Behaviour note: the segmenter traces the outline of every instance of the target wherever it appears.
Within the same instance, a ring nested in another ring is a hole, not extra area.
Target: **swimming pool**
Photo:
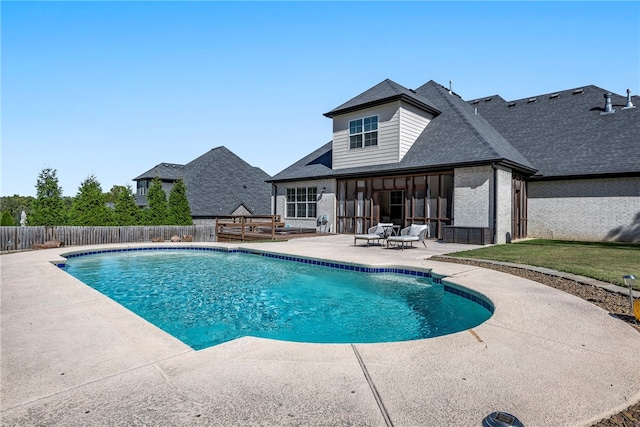
[[[101,252],[68,254],[64,270],[197,350],[215,345],[244,336],[252,336],[298,342],[333,343],[366,343],[413,340],[449,334],[474,327],[488,319],[492,313],[492,305],[479,294],[433,280],[429,272],[391,268],[374,268],[239,250],[209,250],[145,248]]]

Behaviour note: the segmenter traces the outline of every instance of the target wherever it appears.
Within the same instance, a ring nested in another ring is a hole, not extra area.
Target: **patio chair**
[[[354,246],[356,246],[358,240],[367,240],[367,248],[371,241],[377,241],[379,245],[381,240],[383,240],[387,238],[393,229],[393,223],[378,223],[377,225],[369,228],[367,234],[356,234],[354,237]]]
[[[402,251],[408,242],[412,247],[414,242],[422,242],[426,249],[427,245],[424,241],[428,234],[428,225],[423,225],[413,224],[410,226],[405,228],[400,231],[400,235],[394,236],[389,236],[386,241],[387,243],[387,248],[389,248],[390,244],[393,243],[397,246],[400,245]]]

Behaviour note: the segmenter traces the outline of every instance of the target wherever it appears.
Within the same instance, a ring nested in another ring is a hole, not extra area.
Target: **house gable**
[[[324,115],[333,119],[333,133],[332,158],[333,169],[337,170],[351,167],[376,165],[400,162],[426,126],[439,112],[428,99],[388,79],[343,104]]]

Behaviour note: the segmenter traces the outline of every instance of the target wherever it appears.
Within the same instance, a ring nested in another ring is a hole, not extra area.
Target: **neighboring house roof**
[[[401,100],[431,113],[437,115],[440,111],[427,99],[418,94],[414,91],[406,88],[388,79],[387,79],[377,85],[355,97],[324,115],[331,118],[337,115],[359,110],[387,103],[398,100]]]
[[[185,165],[176,165],[175,171],[182,170],[181,174],[175,173],[171,175],[173,168],[164,166],[173,164],[164,163],[157,166],[134,179],[135,180],[159,178],[167,181],[176,180],[182,178],[187,188],[187,196],[193,217],[207,217],[225,215],[231,215],[241,204],[253,214],[270,214],[271,185],[265,181],[271,177],[259,168],[250,165],[223,146],[213,149]]]
[[[508,102],[499,97],[486,97],[478,100],[470,101],[470,105],[478,109],[479,113],[539,170],[534,178],[552,178],[593,175],[640,173],[640,97],[632,96],[632,102],[637,108],[624,109],[627,97],[614,94],[610,95],[615,113],[603,115],[607,90],[592,85]]]
[[[271,185],[265,181],[271,177],[259,168],[250,165],[226,148],[222,146],[213,149],[185,165],[186,173],[184,178],[187,189],[187,195],[193,216],[230,215],[242,204],[253,214],[270,214]],[[211,207],[215,207],[215,212],[211,212]]]
[[[145,179],[153,179],[157,177],[164,181],[175,181],[183,177],[183,171],[184,165],[179,164],[167,163],[159,164],[135,178],[134,177],[134,181]]]

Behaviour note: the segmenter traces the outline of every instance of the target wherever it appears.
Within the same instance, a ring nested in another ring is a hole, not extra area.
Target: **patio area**
[[[298,238],[285,242],[253,243],[161,243],[109,245],[113,247],[152,246],[208,246],[241,247],[287,254],[377,266],[388,265],[429,268],[453,282],[484,294],[495,304],[495,313],[488,321],[469,331],[416,341],[375,344],[304,344],[245,337],[200,351],[196,351],[56,267],[51,261],[62,262],[61,254],[87,250],[93,247],[70,247],[1,255],[1,417],[3,426],[188,425],[219,425],[480,426],[483,418],[496,410],[513,414],[526,426],[588,426],[640,400],[640,335],[633,328],[587,301],[529,280],[478,267],[432,261],[427,258],[475,246],[427,242],[404,250],[375,246],[354,245],[351,234]]]

